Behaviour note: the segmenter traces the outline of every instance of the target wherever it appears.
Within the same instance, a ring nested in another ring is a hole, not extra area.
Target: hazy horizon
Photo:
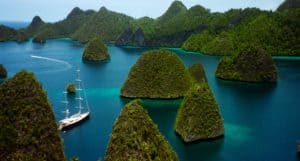
[[[89,0],[88,2],[85,0],[70,1],[70,0],[63,1],[57,0],[46,0],[42,1],[32,0],[11,0],[7,1],[0,1],[0,21],[30,22],[35,15],[39,15],[44,21],[49,22],[55,22],[64,19],[67,15],[74,7],[78,7],[84,10],[92,9],[97,11],[103,6],[110,10],[125,14],[137,18],[147,16],[152,18],[156,18],[163,14],[174,0],[164,0],[162,3],[158,0],[147,1],[135,0],[124,0],[122,4],[116,0],[105,0],[101,1],[95,0]],[[223,3],[218,0],[181,0],[187,8],[189,8],[195,5],[201,5],[206,8],[210,9],[213,12],[223,12],[228,10],[232,8],[237,8],[256,7],[265,10],[274,10],[285,0],[267,0],[263,1],[259,0],[248,1],[246,2],[242,0],[237,0],[233,2],[225,2]],[[53,10],[55,10],[55,14],[53,14]]]

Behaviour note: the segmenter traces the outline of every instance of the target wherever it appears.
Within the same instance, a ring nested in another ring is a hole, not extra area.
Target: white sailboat
[[[76,114],[69,116],[70,112],[68,107],[68,103],[67,98],[66,96],[67,92],[64,92],[65,96],[65,100],[61,102],[65,104],[65,110],[62,112],[65,113],[65,118],[59,121],[59,130],[62,130],[76,125],[77,124],[81,123],[83,121],[87,118],[89,117],[90,113],[89,106],[86,97],[86,93],[85,93],[83,84],[81,79],[80,78],[80,71],[78,68],[77,73],[78,76],[76,80],[77,84],[77,85],[76,89],[78,97],[75,98],[78,100],[78,111]],[[84,100],[83,96],[85,99],[86,107],[83,106],[82,103]]]

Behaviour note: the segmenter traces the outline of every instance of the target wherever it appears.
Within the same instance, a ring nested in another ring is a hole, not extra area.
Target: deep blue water
[[[145,105],[151,117],[158,126],[162,133],[170,143],[182,161],[196,161],[200,160],[213,161],[296,161],[296,140],[300,138],[299,118],[300,110],[300,60],[284,60],[277,57],[276,62],[279,72],[279,80],[277,84],[256,84],[242,83],[219,80],[214,77],[219,57],[196,54],[186,53],[178,49],[173,49],[184,62],[187,67],[198,61],[204,64],[209,83],[220,107],[225,123],[225,137],[214,141],[185,145],[174,132],[174,123],[177,110],[181,100],[144,100]],[[61,134],[64,141],[65,153],[69,158],[76,155],[83,161],[93,161],[104,157],[106,147],[113,124],[123,106],[128,100],[119,97],[119,91],[131,67],[146,48],[121,48],[109,45],[109,52],[112,58],[109,62],[97,64],[83,64],[81,58],[83,47],[67,39],[48,40],[45,45],[34,44],[30,42],[21,43],[9,42],[0,43],[0,62],[7,68],[10,77],[22,69],[33,71],[47,92],[55,114],[57,121],[63,117],[62,111],[63,107],[60,102],[63,98],[62,91],[67,83],[73,81],[75,77],[75,68],[80,67],[92,113],[90,119],[81,125]],[[75,98],[69,97],[71,101]],[[38,58],[30,56],[40,56]]]
[[[17,29],[19,29],[27,27],[30,23],[31,22],[22,22],[8,21],[0,21],[0,25],[3,25]]]

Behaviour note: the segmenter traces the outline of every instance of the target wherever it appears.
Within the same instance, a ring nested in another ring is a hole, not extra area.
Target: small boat
[[[77,84],[76,89],[78,97],[75,98],[78,100],[78,111],[76,114],[69,116],[70,112],[68,106],[67,96],[67,92],[65,91],[64,90],[65,100],[61,102],[65,104],[65,110],[62,112],[65,113],[65,118],[59,121],[59,130],[62,130],[73,127],[74,126],[79,124],[89,117],[90,113],[89,106],[86,97],[86,93],[85,93],[83,84],[81,79],[80,78],[80,71],[78,68],[77,73],[78,77],[76,80]],[[81,96],[83,95],[85,98],[86,107],[83,106],[82,103],[84,100],[85,99]]]

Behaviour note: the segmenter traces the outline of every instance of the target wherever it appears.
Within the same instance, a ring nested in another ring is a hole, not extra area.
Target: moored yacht
[[[59,121],[59,130],[64,130],[64,129],[72,127],[80,123],[89,117],[90,113],[89,106],[87,101],[86,94],[83,87],[84,87],[81,79],[80,78],[80,71],[78,68],[77,72],[76,87],[77,95],[76,100],[78,100],[78,112],[73,115],[69,116],[70,114],[67,98],[67,92],[64,92],[65,98],[65,100],[61,102],[65,104],[65,110],[62,112],[65,113],[65,118]],[[82,102],[85,102],[85,105],[82,105]]]

